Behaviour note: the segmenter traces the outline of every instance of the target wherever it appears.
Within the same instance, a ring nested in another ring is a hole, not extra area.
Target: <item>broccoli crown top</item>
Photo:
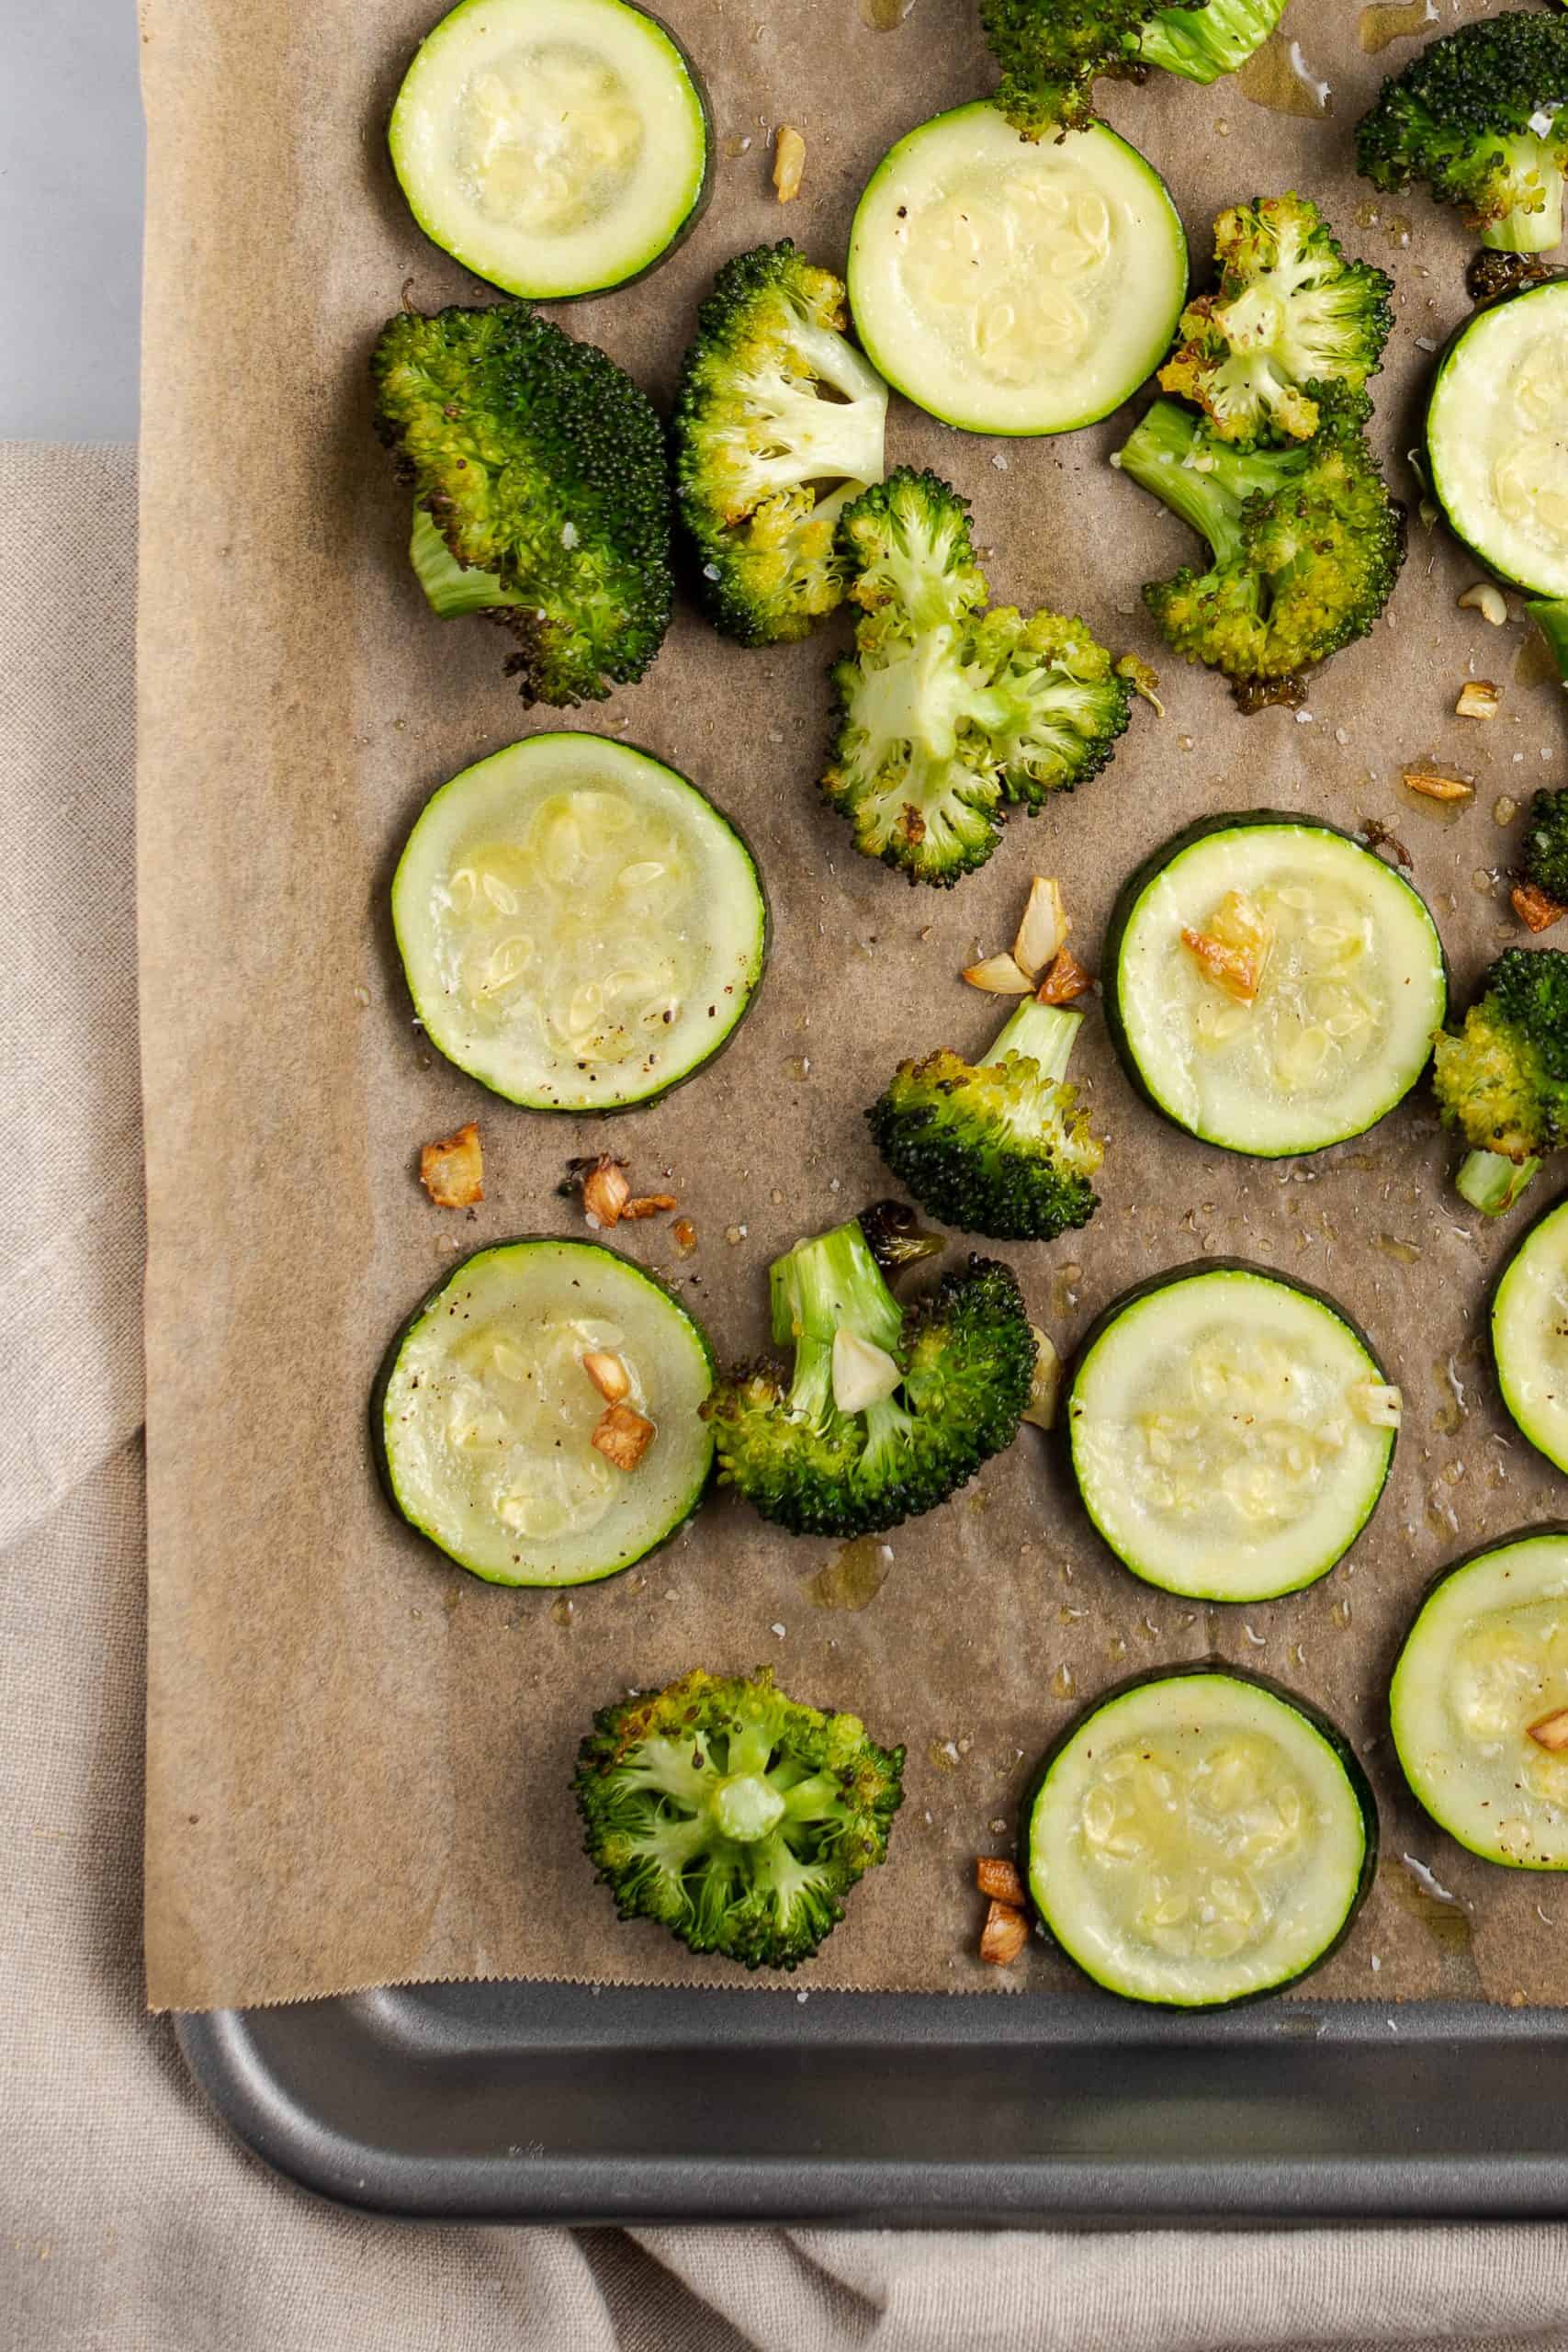
[[[940,1505],[1015,1435],[1034,1370],[1034,1342],[1016,1278],[1005,1265],[975,1257],[903,1312],[893,1298],[856,1221],[796,1246],[773,1267],[773,1338],[781,1346],[794,1340],[793,1373],[767,1363],[718,1382],[703,1408],[715,1429],[719,1472],[761,1515],[796,1533],[849,1536],[883,1531]],[[884,1354],[890,1367],[887,1394],[859,1410],[841,1410],[834,1388],[834,1340],[842,1333]]]
[[[843,1897],[867,1870],[885,1860],[894,1814],[902,1801],[903,1747],[881,1748],[853,1714],[826,1713],[784,1696],[765,1667],[748,1678],[719,1678],[695,1668],[661,1691],[637,1696],[600,1712],[581,1747],[573,1785],[590,1857],[613,1893],[619,1917],[657,1919],[695,1952],[718,1952],[746,1966],[791,1969],[811,1957],[843,1915]]]
[[[842,599],[846,567],[836,539],[840,513],[859,489],[882,478],[887,391],[883,381],[845,338],[844,288],[837,277],[807,261],[788,240],[737,255],[725,265],[698,312],[697,334],[684,361],[674,414],[675,472],[680,516],[694,551],[697,591],[716,627],[745,644],[798,639]]]
[[[1257,707],[1260,685],[1282,699],[1299,692],[1300,673],[1370,631],[1387,604],[1404,556],[1403,512],[1391,499],[1361,432],[1365,398],[1330,386],[1321,395],[1322,422],[1312,442],[1276,450],[1242,451],[1215,437],[1196,419],[1169,401],[1156,401],[1118,456],[1119,466],[1210,540],[1213,561],[1202,572],[1186,566],[1168,581],[1145,586],[1145,600],[1168,642],[1187,659],[1217,668],[1232,678],[1247,707]]]
[[[1435,1042],[1433,1081],[1444,1118],[1460,1129],[1472,1148],[1520,1162],[1568,1144],[1568,951],[1509,948],[1492,965],[1459,1033],[1440,1032]]]
[[[1359,168],[1378,187],[1391,191],[1423,181],[1436,200],[1458,203],[1490,242],[1509,243],[1528,251],[1556,243],[1561,232],[1562,174],[1568,149],[1568,116],[1546,117],[1568,96],[1568,23],[1558,17],[1507,11],[1459,28],[1429,43],[1399,74],[1390,77],[1355,131]]]
[[[1524,863],[1526,879],[1560,905],[1568,905],[1568,787],[1540,787],[1534,795],[1525,838]]]
[[[1050,793],[1089,779],[1104,766],[1128,721],[1133,689],[1081,621],[1043,611],[1026,618],[1010,607],[982,614],[987,585],[974,558],[965,502],[937,476],[901,469],[846,508],[840,533],[852,569],[849,594],[862,609],[853,656],[835,664],[835,740],[823,792],[853,826],[857,847],[921,881],[947,887],[988,859],[999,837],[1006,801],[1036,809]]]
[[[987,1061],[976,1068],[946,1049],[900,1064],[886,1090],[866,1113],[874,1138],[888,1168],[928,1211],[964,1230],[1005,1238],[1047,1240],[1088,1222],[1099,1203],[1091,1181],[1104,1155],[1071,1086],[1062,1079],[1082,1015],[1069,1008],[1028,1003],[1006,1024]]]
[[[1003,77],[996,102],[1022,136],[1037,140],[1047,132],[1083,127],[1094,119],[1094,83],[1100,74],[1140,79],[1151,64],[1203,84],[1235,70],[1269,35],[1283,11],[1284,0],[982,0],[982,26]]]
[[[570,707],[642,675],[662,641],[671,605],[670,495],[660,421],[644,393],[604,353],[574,339],[520,303],[398,314],[383,328],[372,356],[377,428],[457,563],[491,574],[521,600],[496,613],[517,640],[507,669],[518,676],[524,698]]]
[[[1313,391],[1332,381],[1360,390],[1377,368],[1392,326],[1392,278],[1372,265],[1348,261],[1313,202],[1289,193],[1231,208],[1215,223],[1218,288],[1190,302],[1180,317],[1178,345],[1158,377],[1164,390],[1188,398],[1206,412],[1218,435],[1240,443],[1272,438],[1309,439],[1318,427],[1320,411]]]

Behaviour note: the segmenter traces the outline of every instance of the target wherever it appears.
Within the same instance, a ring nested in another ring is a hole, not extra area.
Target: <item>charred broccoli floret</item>
[[[1568,155],[1568,113],[1558,111],[1568,98],[1568,21],[1545,15],[1508,11],[1462,26],[1428,44],[1400,74],[1386,80],[1375,103],[1356,128],[1359,169],[1381,190],[1393,191],[1424,182],[1434,200],[1458,205],[1485,247],[1532,254],[1558,244],[1562,232],[1562,177]]]
[[[1088,1223],[1099,1203],[1091,1182],[1104,1154],[1064,1076],[1083,1016],[1076,1010],[1031,1000],[1006,1023],[984,1064],[973,1066],[946,1049],[904,1064],[866,1115],[878,1149],[891,1171],[930,1213],[965,1231],[1000,1238],[1047,1240]]]
[[[1568,907],[1568,787],[1538,788],[1532,800],[1524,844],[1524,873],[1526,881],[1559,906]]]
[[[748,1678],[719,1678],[695,1668],[661,1691],[634,1697],[601,1711],[581,1747],[573,1786],[589,1853],[622,1918],[655,1918],[696,1953],[716,1952],[744,1966],[791,1969],[810,1959],[844,1914],[843,1898],[867,1870],[885,1860],[894,1815],[901,1803],[904,1747],[881,1748],[853,1714],[824,1713],[784,1696],[765,1667]]]
[[[1213,559],[1206,571],[1185,567],[1168,581],[1145,585],[1145,601],[1168,643],[1187,660],[1224,671],[1244,709],[1302,700],[1303,673],[1370,631],[1386,605],[1404,558],[1403,513],[1391,499],[1360,430],[1365,401],[1335,387],[1324,389],[1321,424],[1312,441],[1280,449],[1242,451],[1217,438],[1197,418],[1170,401],[1156,401],[1112,462],[1209,540]]]
[[[842,600],[847,569],[836,538],[840,514],[859,491],[883,478],[887,387],[845,337],[844,287],[786,242],[738,255],[725,265],[699,311],[695,340],[686,356],[673,418],[678,509],[694,556],[696,593],[716,627],[741,643],[750,645],[798,639]]]
[[[659,650],[671,611],[671,503],[663,435],[656,412],[637,386],[601,350],[575,340],[520,303],[477,309],[451,308],[433,315],[400,311],[382,331],[372,356],[377,428],[415,495],[415,533],[411,553],[428,598],[438,614],[483,611],[503,624],[516,642],[505,669],[518,678],[524,700],[571,706],[640,677]]]
[[[966,502],[936,476],[901,469],[848,506],[840,524],[852,600],[861,609],[853,654],[834,665],[834,738],[823,793],[853,827],[856,847],[920,881],[945,888],[985,863],[998,843],[1008,802],[1035,812],[1049,796],[1099,774],[1128,722],[1133,689],[1082,622],[1043,610],[1026,618],[1011,607],[981,613],[987,591],[971,546]]]
[[[1094,119],[1094,83],[1101,74],[1141,81],[1152,66],[1202,85],[1236,71],[1273,31],[1284,12],[1283,0],[1175,0],[1175,5],[1155,5],[1155,0],[982,0],[982,25],[1003,79],[996,101],[1021,135],[1032,139],[1084,126]]]
[[[1458,1128],[1472,1148],[1458,1174],[1458,1189],[1470,1204],[1494,1216],[1514,1204],[1532,1180],[1543,1156],[1568,1144],[1568,951],[1510,948],[1493,963],[1459,1033],[1440,1031],[1435,1040],[1433,1082],[1444,1120]]]
[[[792,1372],[767,1363],[719,1381],[702,1409],[714,1426],[720,1480],[734,1487],[765,1518],[798,1534],[849,1536],[883,1531],[939,1506],[1014,1437],[1030,1392],[1035,1346],[1016,1279],[1006,1265],[975,1257],[906,1309],[894,1298],[857,1219],[796,1245],[771,1269],[772,1331],[777,1347],[795,1346]]]
[[[1316,391],[1331,381],[1360,391],[1378,367],[1392,324],[1392,280],[1382,270],[1363,262],[1349,262],[1314,203],[1292,193],[1232,207],[1215,222],[1216,289],[1190,302],[1179,322],[1178,345],[1158,377],[1163,389],[1197,403],[1225,440],[1247,444],[1271,437],[1309,440],[1320,422]]]

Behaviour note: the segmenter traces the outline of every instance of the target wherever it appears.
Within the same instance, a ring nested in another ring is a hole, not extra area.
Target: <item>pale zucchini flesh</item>
[[[754,861],[739,833],[694,786],[649,754],[583,730],[534,735],[463,772],[434,795],[413,827],[392,884],[394,927],[414,1006],[433,1046],[495,1092],[530,1107],[574,1112],[611,1110],[651,1100],[708,1061],[736,1028],[761,978],[767,948],[767,908]]]
[[[1376,855],[1328,827],[1280,820],[1212,823],[1154,866],[1116,928],[1107,994],[1113,1035],[1135,1080],[1165,1115],[1200,1139],[1236,1152],[1272,1158],[1314,1151],[1362,1133],[1401,1102],[1421,1077],[1447,1008],[1447,982],[1441,945],[1431,915],[1415,890]],[[1264,923],[1267,946],[1256,996],[1244,1001],[1215,982],[1185,934],[1209,935],[1227,903],[1241,899]]]
[[[1427,448],[1432,492],[1458,536],[1502,578],[1547,599],[1568,598],[1568,283],[1555,280],[1479,311],[1450,345],[1438,367],[1427,413]]]
[[[1187,253],[1180,221],[1162,179],[1138,153],[1102,125],[1039,144],[1021,141],[991,105],[978,102],[942,116],[908,133],[886,156],[862,198],[852,230],[847,277],[855,330],[877,370],[919,407],[964,431],[1035,435],[1070,430],[1110,413],[1146,379],[1163,357],[1187,292]]]
[[[1089,1335],[1071,1374],[1066,1419],[1075,1481],[1090,1519],[1122,1563],[1146,1583],[1195,1599],[1235,1603],[1269,1600],[1317,1580],[1341,1559],[1371,1516],[1387,1476],[1395,1440],[1385,1374],[1358,1332],[1329,1302],[1271,1273],[1233,1264],[1202,1264],[1153,1283],[1112,1306]]]
[[[389,1496],[403,1518],[461,1566],[489,1581],[515,1586],[573,1586],[614,1575],[644,1556],[682,1522],[699,1500],[712,1463],[712,1436],[699,1411],[712,1384],[712,1362],[700,1326],[655,1280],[603,1245],[542,1238],[503,1244],[471,1256],[427,1299],[392,1345],[373,1408],[373,1432]],[[653,1425],[654,1435],[635,1468],[620,1468],[592,1442],[607,1402],[583,1364],[587,1355],[615,1356],[627,1376],[626,1406]]]
[[[1568,1528],[1521,1532],[1454,1567],[1432,1588],[1401,1651],[1390,1691],[1390,1716],[1399,1760],[1415,1796],[1443,1830],[1483,1859],[1515,1867],[1546,1871],[1568,1868],[1568,1750],[1553,1750],[1530,1738],[1529,1728],[1568,1707]]]
[[[1073,1727],[1047,1760],[1027,1813],[1026,1860],[1029,1893],[1044,1926],[1062,1950],[1101,1987],[1128,1998],[1178,2007],[1208,2008],[1254,1997],[1298,1979],[1330,1953],[1353,1920],[1375,1862],[1376,1814],[1362,1773],[1332,1728],[1268,1685],[1217,1667],[1145,1678],[1103,1700]]]
[[[1490,1316],[1494,1356],[1504,1402],[1522,1434],[1558,1468],[1568,1474],[1568,1201],[1565,1197],[1536,1222],[1510,1260],[1496,1287]]]
[[[643,273],[664,255],[700,212],[708,184],[710,133],[705,100],[690,62],[665,27],[625,0],[461,0],[423,41],[400,90],[388,133],[394,166],[415,218],[432,240],[486,281],[519,296],[549,300],[606,290]]]

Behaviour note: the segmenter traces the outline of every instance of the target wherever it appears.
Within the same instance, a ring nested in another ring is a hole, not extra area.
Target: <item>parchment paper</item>
[[[889,457],[938,468],[970,495],[998,600],[1058,604],[1161,668],[1167,717],[1141,708],[1111,771],[1009,838],[987,868],[949,895],[911,889],[852,851],[847,828],[816,803],[832,630],[787,651],[738,651],[684,614],[644,684],[565,722],[626,733],[688,771],[741,820],[761,856],[777,926],[771,974],[739,1041],[694,1083],[649,1112],[580,1125],[492,1101],[424,1046],[392,956],[385,901],[394,854],[426,795],[463,764],[556,716],[518,707],[489,629],[430,617],[404,561],[408,506],[370,433],[366,352],[405,283],[421,307],[485,294],[420,238],[387,168],[380,126],[430,0],[143,0],[151,151],[141,641],[142,1011],[152,1237],[148,1306],[152,1595],[147,1869],[148,1998],[159,2008],[278,2001],[387,1981],[501,1975],[735,1983],[646,1926],[617,1927],[581,1854],[567,1779],[589,1713],[629,1686],[771,1660],[788,1689],[854,1710],[910,1756],[890,1863],[865,1882],[805,1985],[1056,1991],[1075,1980],[1038,1945],[1010,1975],[978,1965],[973,1855],[1006,1846],[1027,1769],[1075,1706],[1131,1668],[1215,1651],[1276,1674],[1331,1709],[1377,1781],[1388,1862],[1354,1936],[1309,1996],[1568,1996],[1554,1881],[1491,1869],[1439,1836],[1404,1792],[1382,1724],[1387,1670],[1421,1584],[1461,1548],[1565,1508],[1568,1489],[1505,1424],[1479,1353],[1483,1295],[1518,1227],[1461,1215],[1448,1181],[1457,1154],[1419,1100],[1359,1144],[1276,1168],[1200,1148],[1139,1107],[1094,1021],[1078,1052],[1096,1119],[1110,1137],[1099,1219],[1060,1245],[1013,1250],[1033,1308],[1066,1354],[1091,1315],[1131,1281],[1204,1253],[1240,1253],[1328,1287],[1367,1325],[1409,1400],[1391,1489],[1351,1559],[1297,1599],[1208,1613],[1142,1588],[1097,1546],[1051,1447],[1032,1430],[949,1508],[894,1533],[886,1583],[863,1611],[817,1606],[810,1588],[838,1547],[784,1538],[724,1498],[645,1567],[571,1598],[489,1589],[444,1563],[386,1510],[367,1458],[365,1396],[389,1332],[458,1250],[519,1231],[581,1229],[554,1189],[569,1153],[609,1148],[679,1196],[700,1246],[682,1262],[667,1221],[620,1229],[621,1245],[678,1283],[727,1358],[761,1344],[769,1257],[886,1190],[860,1114],[903,1054],[988,1043],[1000,1010],[955,978],[974,954],[1009,942],[1032,870],[1059,876],[1091,963],[1117,881],[1182,822],[1258,804],[1392,824],[1408,843],[1462,988],[1516,929],[1493,874],[1516,850],[1493,805],[1562,775],[1562,710],[1554,687],[1513,681],[1524,632],[1454,608],[1474,565],[1418,522],[1388,623],[1320,677],[1305,711],[1240,718],[1216,678],[1178,669],[1143,618],[1137,585],[1190,556],[1188,534],[1104,465],[1130,421],[1032,443],[957,435],[894,400]],[[969,6],[919,0],[896,32],[869,29],[848,0],[666,0],[709,82],[721,146],[712,208],[682,251],[637,288],[559,312],[666,398],[698,297],[729,253],[785,232],[836,267],[864,179],[906,128],[992,85]],[[1317,196],[1347,241],[1396,273],[1400,309],[1375,427],[1402,495],[1426,354],[1466,313],[1464,232],[1423,198],[1378,206],[1350,169],[1350,126],[1388,63],[1359,53],[1355,6],[1295,6],[1288,28],[1334,94],[1326,121],[1265,111],[1233,84],[1108,89],[1104,108],[1168,176],[1201,267],[1213,215],[1230,199],[1297,186]],[[488,1198],[471,1221],[434,1210],[413,1181],[417,1145],[477,1116],[485,1140]],[[1450,830],[1410,808],[1398,765],[1432,752],[1476,775],[1476,800]],[[785,211],[767,183],[771,130],[783,119],[807,134],[805,193]],[[1450,715],[1471,660],[1506,690],[1494,724]],[[1400,1855],[1428,1863],[1464,1911],[1424,1901]]]

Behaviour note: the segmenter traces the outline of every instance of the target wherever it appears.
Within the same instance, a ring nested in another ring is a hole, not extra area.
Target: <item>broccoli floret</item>
[[[841,510],[863,488],[883,479],[887,387],[843,335],[845,288],[833,275],[808,263],[788,241],[735,256],[722,268],[698,315],[696,338],[686,356],[673,418],[677,506],[694,554],[695,589],[715,627],[743,645],[798,639],[842,600],[847,572],[836,533]]]
[[[852,1536],[883,1531],[939,1506],[1015,1435],[1033,1375],[1034,1343],[1016,1279],[1006,1265],[975,1257],[905,1310],[891,1293],[857,1220],[799,1243],[771,1269],[772,1329],[777,1346],[795,1345],[792,1373],[767,1363],[719,1381],[703,1408],[715,1430],[719,1474],[764,1517],[797,1534]]]
[[[1370,631],[1388,603],[1404,558],[1403,511],[1391,500],[1360,430],[1365,401],[1338,388],[1325,388],[1319,429],[1311,442],[1276,450],[1240,451],[1218,438],[1190,413],[1169,401],[1156,401],[1112,462],[1207,538],[1214,559],[1205,572],[1186,566],[1168,581],[1145,585],[1144,599],[1165,637],[1184,658],[1224,672],[1244,710],[1303,699],[1303,673]]]
[[[1524,875],[1527,881],[1560,906],[1568,906],[1568,787],[1537,789],[1532,801],[1524,845]]]
[[[1378,99],[1356,128],[1359,170],[1382,191],[1399,191],[1414,182],[1425,183],[1435,201],[1458,205],[1486,247],[1507,252],[1537,253],[1557,244],[1562,233],[1562,174],[1568,155],[1568,113],[1558,112],[1568,96],[1568,22],[1541,15],[1510,11],[1468,24],[1433,41],[1397,75],[1385,80]]]
[[[1091,1182],[1104,1154],[1064,1076],[1083,1015],[1071,1008],[1028,1001],[1003,1026],[986,1062],[976,1068],[946,1049],[904,1064],[866,1115],[878,1149],[892,1172],[930,1213],[965,1231],[1003,1238],[1047,1240],[1087,1223],[1099,1204]]]
[[[1267,40],[1282,17],[1285,0],[1177,0],[1174,5],[1154,5],[1154,0],[982,0],[982,26],[1003,78],[996,102],[1020,134],[1032,139],[1085,126],[1094,119],[1094,83],[1101,74],[1141,81],[1152,65],[1203,85],[1234,72]]]
[[[1433,1083],[1444,1120],[1459,1129],[1472,1148],[1459,1171],[1458,1187],[1470,1204],[1495,1216],[1517,1201],[1537,1171],[1541,1157],[1568,1144],[1568,951],[1506,949],[1492,965],[1459,1033],[1439,1032],[1435,1041]]]
[[[657,1919],[695,1953],[716,1952],[750,1969],[767,1966],[791,1970],[812,1956],[844,1915],[843,1899],[866,1871],[885,1860],[894,1815],[902,1802],[903,1747],[881,1748],[852,1713],[827,1713],[784,1696],[764,1667],[749,1678],[719,1678],[695,1668],[660,1692],[634,1697],[600,1712],[580,1749],[573,1788],[596,1874],[612,1891],[619,1917]]]
[[[853,655],[834,665],[834,740],[823,793],[853,827],[856,847],[920,881],[946,888],[987,861],[999,840],[1006,802],[1037,811],[1048,796],[1099,774],[1128,722],[1133,689],[1081,621],[1043,611],[1026,618],[1010,607],[981,614],[987,590],[971,547],[966,502],[936,476],[901,469],[849,505],[840,525],[852,599],[861,608]]]
[[[1371,264],[1348,261],[1312,201],[1289,194],[1234,207],[1221,215],[1215,226],[1216,290],[1193,300],[1180,317],[1178,345],[1158,377],[1163,389],[1196,402],[1225,440],[1248,443],[1271,437],[1308,440],[1317,429],[1320,410],[1314,393],[1331,381],[1360,390],[1377,368],[1392,325],[1391,277]]]
[[[575,340],[520,303],[396,315],[380,333],[372,358],[377,429],[415,493],[414,565],[437,611],[482,610],[502,623],[516,641],[505,669],[518,678],[524,700],[571,706],[640,677],[660,648],[671,611],[671,503],[660,421],[645,395],[604,352]]]

